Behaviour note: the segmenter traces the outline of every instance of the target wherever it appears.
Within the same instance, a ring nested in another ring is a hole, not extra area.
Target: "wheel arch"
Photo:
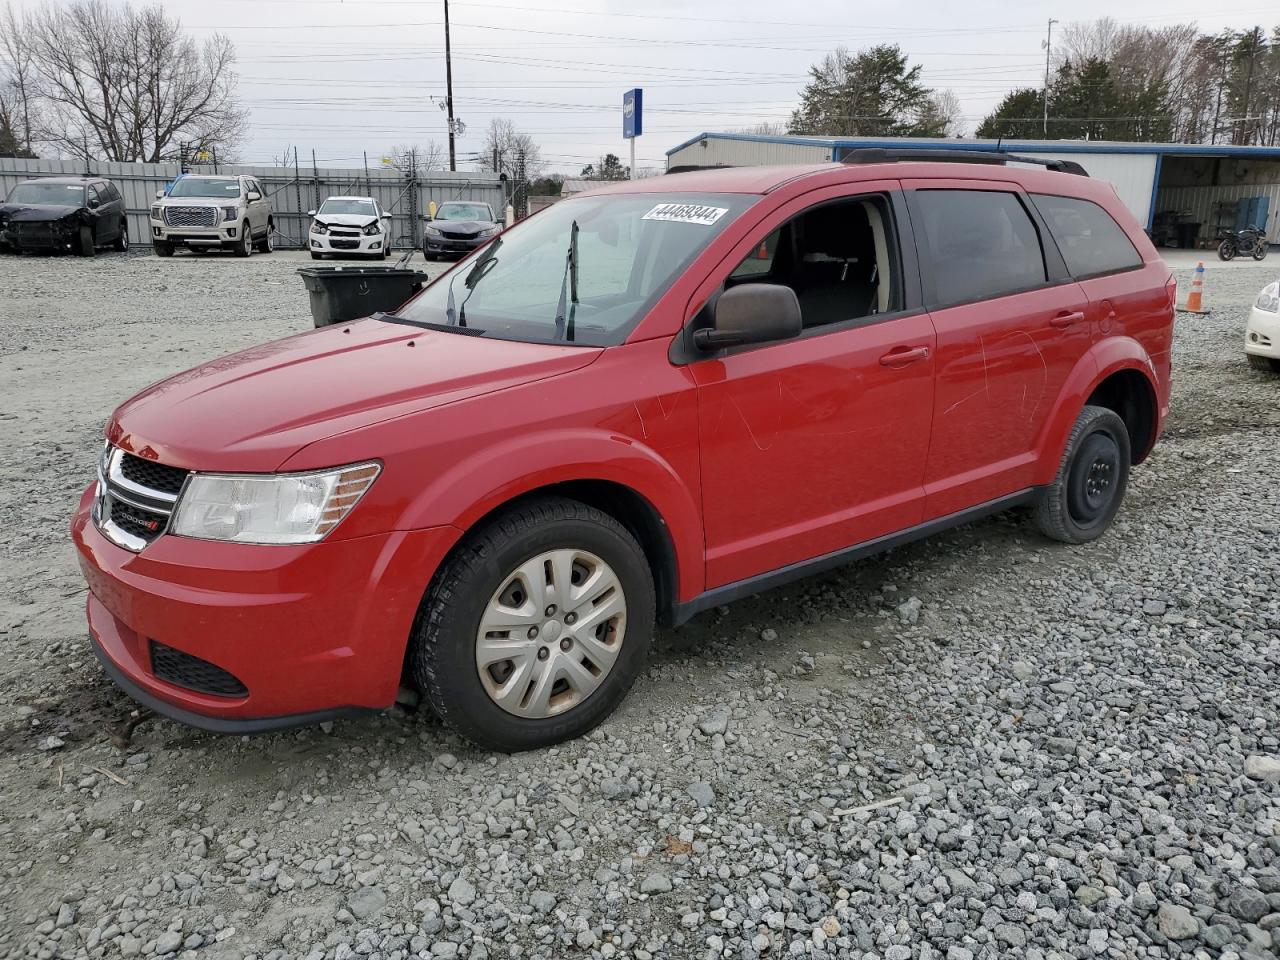
[[[1112,337],[1097,343],[1078,361],[1066,380],[1043,430],[1037,447],[1038,459],[1035,483],[1042,486],[1053,481],[1074,423],[1085,405],[1092,403],[1112,409],[1125,420],[1131,439],[1131,464],[1141,463],[1149,453],[1160,433],[1161,420],[1157,386],[1158,378],[1150,356],[1138,341],[1129,337]],[[1134,418],[1132,424],[1126,414]]]

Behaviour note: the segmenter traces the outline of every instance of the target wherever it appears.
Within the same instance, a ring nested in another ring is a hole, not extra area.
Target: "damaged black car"
[[[0,250],[15,252],[69,252],[82,256],[93,256],[97,249],[108,247],[122,252],[127,251],[129,243],[126,205],[118,188],[110,180],[88,177],[49,177],[18,183],[0,206]]]

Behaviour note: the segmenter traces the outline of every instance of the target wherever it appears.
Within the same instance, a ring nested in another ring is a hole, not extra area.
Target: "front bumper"
[[[135,699],[174,719],[217,732],[251,732],[314,722],[336,716],[388,708],[395,700],[412,623],[430,577],[457,536],[452,527],[406,531],[300,546],[264,546],[213,542],[163,535],[136,554],[107,541],[89,518],[94,486],[89,486],[70,527],[83,574],[88,582],[87,616],[94,649],[115,681]],[[205,662],[241,681],[244,695],[223,696],[159,678],[151,661],[156,643]]]
[[[71,251],[78,237],[78,226],[61,221],[22,221],[17,223],[9,223],[0,233],[0,245],[19,251],[36,252]]]
[[[1280,359],[1280,313],[1266,312],[1255,306],[1251,310],[1247,323],[1244,346],[1246,353],[1261,356]]]
[[[488,243],[492,240],[493,236],[460,240],[444,237],[434,237],[427,234],[424,244],[425,252],[440,254],[467,254]]]
[[[310,250],[315,253],[358,255],[382,255],[389,237],[382,234],[351,237],[324,235],[309,232],[308,241]]]
[[[240,223],[236,221],[220,221],[216,226],[184,227],[172,226],[153,218],[150,221],[152,240],[177,245],[215,247],[234,243],[241,235]]]

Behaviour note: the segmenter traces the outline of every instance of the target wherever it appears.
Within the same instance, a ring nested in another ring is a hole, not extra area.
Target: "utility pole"
[[[1046,53],[1044,89],[1043,135],[1047,139],[1048,127],[1049,101],[1051,51],[1052,26],[1058,21],[1050,17],[1048,21],[1048,29],[1045,43]]]
[[[444,14],[444,26],[446,65],[446,104],[448,131],[448,144],[450,171],[456,171],[455,126],[453,99],[451,56],[449,6],[449,0],[443,0]]]

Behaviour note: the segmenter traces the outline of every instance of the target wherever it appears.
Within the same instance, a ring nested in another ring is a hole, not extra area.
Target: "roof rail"
[[[842,163],[853,164],[889,163],[906,161],[943,162],[1002,165],[1013,162],[1043,166],[1052,171],[1068,173],[1088,177],[1088,173],[1082,165],[1074,161],[1039,158],[1008,153],[1001,151],[913,148],[885,148],[875,147],[851,149],[841,159]]]

